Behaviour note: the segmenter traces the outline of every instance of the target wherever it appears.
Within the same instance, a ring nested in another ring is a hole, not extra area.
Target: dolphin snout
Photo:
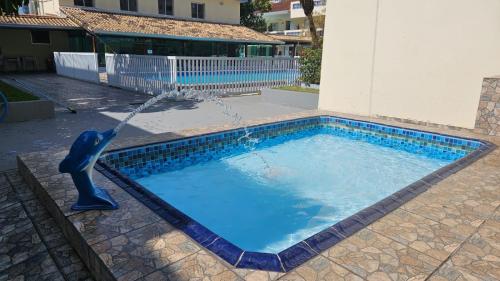
[[[116,136],[116,131],[115,133],[114,129],[109,129],[111,130],[108,130],[102,133],[103,137],[103,142],[106,143],[110,141],[110,140]]]

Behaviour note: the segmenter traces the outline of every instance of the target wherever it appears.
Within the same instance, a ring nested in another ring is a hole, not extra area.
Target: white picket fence
[[[121,54],[106,54],[106,69],[109,85],[152,94],[158,94],[164,91],[189,89],[202,90],[216,90],[228,93],[240,93],[255,92],[265,88],[299,84],[300,74],[298,60],[294,58],[273,58],[269,57],[243,58],[215,57],[187,57],[131,55]]]
[[[77,79],[91,82],[96,83],[100,82],[98,67],[97,53],[82,53],[60,52],[54,52],[54,60],[56,67],[57,74]]]

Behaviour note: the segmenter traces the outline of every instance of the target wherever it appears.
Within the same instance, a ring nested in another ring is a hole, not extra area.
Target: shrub
[[[308,48],[303,50],[300,59],[299,59],[301,75],[301,79],[304,83],[309,84],[319,84],[320,82],[321,71],[322,49],[312,49]]]

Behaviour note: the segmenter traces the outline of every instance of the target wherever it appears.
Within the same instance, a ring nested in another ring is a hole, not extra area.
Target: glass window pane
[[[197,5],[196,3],[192,3],[191,6],[192,14],[192,18],[197,18]]]
[[[169,15],[173,15],[173,9],[172,0],[158,0],[158,5],[159,13],[162,14]]]
[[[198,4],[198,18],[203,19],[205,18],[204,13],[205,4]]]
[[[123,10],[128,10],[128,0],[120,0],[120,9]]]
[[[50,36],[49,31],[42,31],[38,30],[36,31],[32,30],[31,33],[32,43],[35,44],[50,44]]]
[[[165,12],[165,0],[158,0],[158,10],[160,14],[165,14],[166,10]]]
[[[129,11],[137,11],[137,0],[129,0]]]
[[[169,15],[173,15],[173,0],[165,0],[166,2],[165,7],[166,5],[166,12],[165,14]]]

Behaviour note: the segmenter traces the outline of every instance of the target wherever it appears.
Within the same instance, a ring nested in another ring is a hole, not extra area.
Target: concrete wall
[[[364,115],[394,117],[469,128],[474,128],[475,120],[483,78],[500,74],[500,4],[499,0],[328,0],[323,60],[321,91],[319,105],[321,109]]]
[[[50,31],[50,44],[32,44],[31,39],[31,34],[29,30],[13,29],[0,29],[0,38],[8,38],[8,40],[0,40],[0,46],[1,52],[4,58],[15,57],[35,57],[38,65],[39,70],[47,70],[47,59],[52,56],[53,51],[69,51],[69,44],[67,32],[63,31]]]
[[[200,3],[205,3],[205,19],[209,21],[237,24],[239,23],[240,2],[237,0],[195,0],[191,1],[183,0],[174,0],[174,17],[185,18],[191,18],[191,2]],[[158,14],[158,0],[137,0],[138,8],[138,12],[149,14]],[[120,11],[120,0],[94,0],[94,4],[96,8]],[[60,4],[63,6],[74,6],[74,0],[60,0]]]
[[[29,6],[31,10],[31,13],[35,13],[39,15],[58,15],[60,14],[59,5],[59,0],[33,0]]]
[[[8,113],[5,120],[6,123],[10,123],[27,121],[41,119],[49,119],[54,118],[55,114],[54,105],[52,101],[44,100],[37,100],[33,101],[12,102],[8,103]]]

